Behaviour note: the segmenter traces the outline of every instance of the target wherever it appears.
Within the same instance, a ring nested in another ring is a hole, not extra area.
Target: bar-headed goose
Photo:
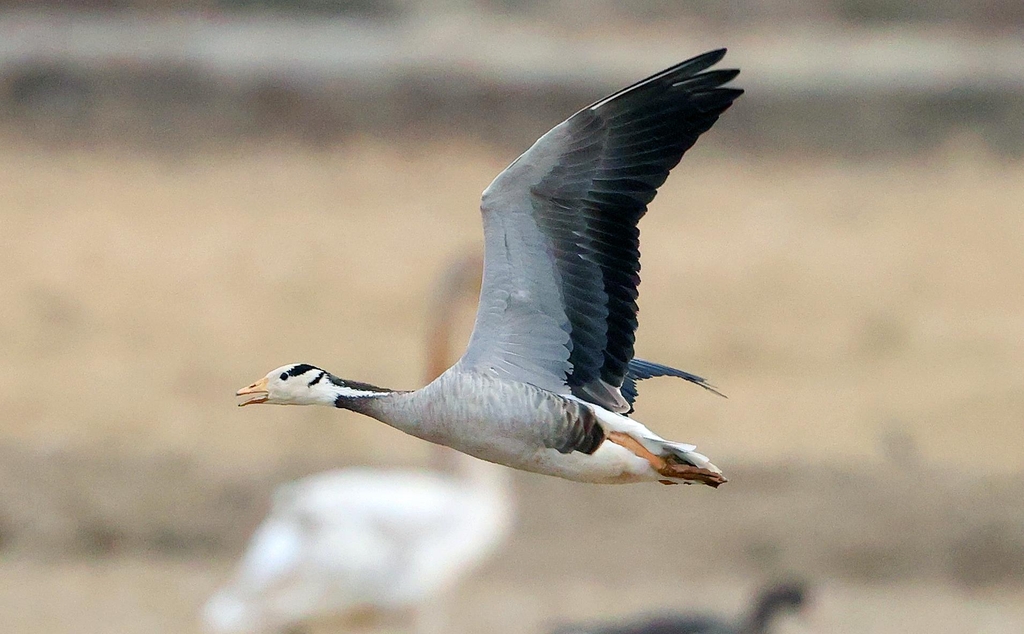
[[[481,197],[485,247],[482,290],[473,333],[463,358],[430,384],[416,391],[396,391],[340,378],[306,363],[282,366],[237,393],[246,399],[239,404],[265,403],[333,406],[365,414],[415,436],[509,467],[586,482],[615,483],[644,481],[695,482],[716,486],[726,481],[719,469],[690,445],[665,440],[630,417],[637,380],[669,374],[709,387],[701,377],[633,358],[639,277],[639,221],[672,167],[743,91],[725,85],[738,75],[738,70],[708,70],[725,56],[724,48],[684,61],[584,108],[547,133],[496,178]]]

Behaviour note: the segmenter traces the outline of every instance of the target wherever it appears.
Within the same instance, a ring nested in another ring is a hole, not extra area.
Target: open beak
[[[267,388],[267,378],[264,378],[252,384],[237,391],[235,395],[241,397],[250,396],[238,404],[240,407],[251,404],[264,403],[268,400],[269,396]]]

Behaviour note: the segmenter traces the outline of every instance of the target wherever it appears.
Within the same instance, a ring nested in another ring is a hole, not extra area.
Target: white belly
[[[578,452],[562,454],[553,449],[541,449],[524,464],[514,466],[524,470],[581,482],[605,484],[622,484],[656,480],[663,478],[652,467],[648,461],[637,456],[626,448],[606,440],[598,448],[594,453],[589,455]]]

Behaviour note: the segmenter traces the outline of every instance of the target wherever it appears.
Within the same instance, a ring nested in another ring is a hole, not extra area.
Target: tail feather
[[[665,462],[663,468],[659,469],[659,473],[668,477],[663,483],[670,484],[681,482],[688,484],[696,482],[715,488],[728,481],[720,469],[709,460],[706,456],[698,452],[689,450],[683,451],[679,449],[678,443],[667,442],[663,444],[666,451],[662,456]]]
[[[598,417],[605,432],[616,432],[626,435],[652,455],[663,460],[666,471],[658,471],[669,479],[670,484],[677,480],[689,482],[696,481],[715,487],[727,481],[719,468],[710,461],[708,457],[696,451],[695,445],[670,441],[661,437],[636,420],[610,411],[605,408],[588,404]]]
[[[660,457],[667,458],[673,458],[685,464],[700,468],[707,469],[721,475],[721,470],[711,462],[708,457],[696,451],[696,446],[692,444],[668,441],[648,430],[641,441],[651,452]]]
[[[661,473],[671,479],[664,482],[670,484],[680,481],[688,484],[698,482],[716,488],[727,481],[720,469],[710,461],[708,457],[696,451],[694,445],[664,440],[652,433],[647,439],[646,446],[653,445],[651,452],[665,460],[665,469]]]
[[[695,446],[671,442],[663,442],[664,446],[670,456],[677,458],[683,462],[692,466],[709,470],[718,474],[723,473],[720,469],[710,461],[708,457],[698,452],[694,451]]]

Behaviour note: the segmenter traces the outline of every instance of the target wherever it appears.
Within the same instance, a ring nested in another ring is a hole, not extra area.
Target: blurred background
[[[428,446],[368,419],[320,408],[236,408],[232,392],[285,362],[310,362],[343,376],[397,388],[417,388],[423,380],[431,286],[452,257],[480,249],[479,194],[499,171],[545,131],[587,103],[677,61],[723,45],[746,93],[682,161],[644,219],[644,279],[636,354],[704,375],[729,396],[726,401],[669,379],[644,383],[635,416],[665,436],[698,444],[732,479],[721,490],[653,486],[599,487],[516,473],[517,527],[496,557],[447,599],[450,632],[540,633],[572,620],[592,622],[665,609],[740,614],[762,582],[783,576],[808,579],[813,598],[804,618],[781,624],[782,632],[1022,632],[1024,623],[1024,5],[1018,0],[725,0],[713,3],[655,0],[92,0],[75,2],[0,1],[0,611],[4,632],[200,632],[199,606],[229,575],[278,484],[319,470],[352,465],[427,465]],[[468,335],[468,317],[455,325],[458,344]]]

